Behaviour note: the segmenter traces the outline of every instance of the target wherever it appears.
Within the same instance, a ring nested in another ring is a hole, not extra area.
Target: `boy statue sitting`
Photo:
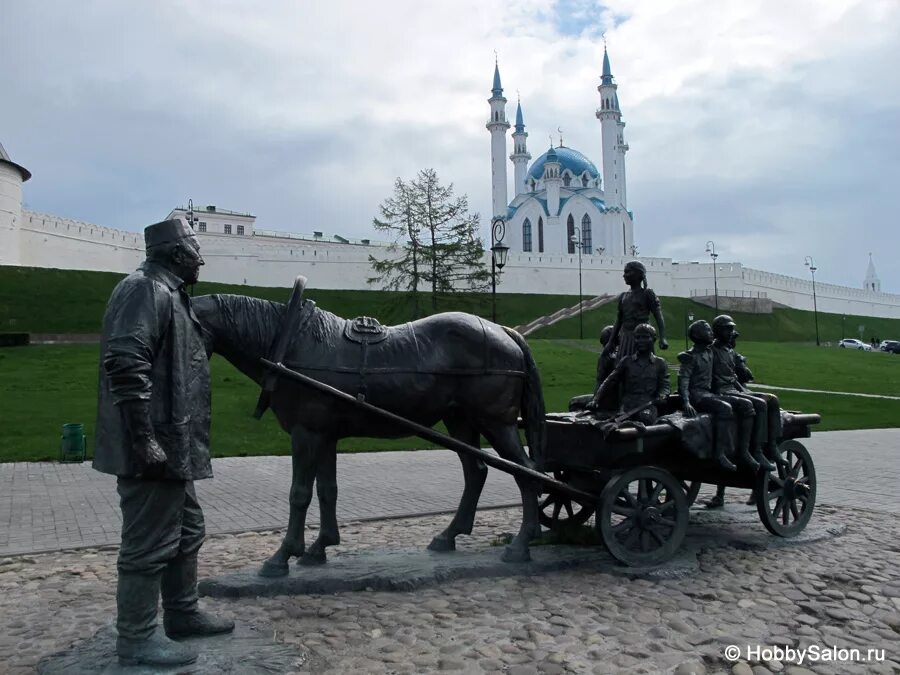
[[[656,338],[656,331],[650,324],[642,323],[635,327],[633,334],[635,352],[619,359],[614,369],[605,379],[597,391],[590,406],[596,408],[607,396],[613,387],[619,387],[620,412],[628,415],[627,419],[646,425],[656,423],[658,413],[655,404],[665,400],[670,392],[667,363],[664,359],[655,355],[653,349]]]

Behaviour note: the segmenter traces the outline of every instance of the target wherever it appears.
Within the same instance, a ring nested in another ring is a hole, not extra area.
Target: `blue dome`
[[[567,169],[575,176],[581,176],[586,170],[591,178],[596,178],[600,175],[595,165],[581,153],[571,148],[564,146],[558,146],[537,158],[529,169],[528,176],[538,180],[542,178],[545,164],[551,151],[556,156],[556,160],[561,165],[560,174]]]

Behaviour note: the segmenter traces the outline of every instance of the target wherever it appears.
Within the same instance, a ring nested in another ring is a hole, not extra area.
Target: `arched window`
[[[527,217],[522,225],[523,252],[532,252],[532,227],[529,219]]]
[[[593,251],[592,238],[592,223],[590,217],[586,212],[582,218],[581,225],[582,242],[585,252],[590,253]]]
[[[586,173],[584,174],[583,174],[581,179],[582,185],[585,189],[588,185],[588,178]]]
[[[572,240],[575,236],[575,227],[573,215],[569,214],[567,221],[567,235],[568,253],[571,254],[575,253],[575,242]]]
[[[539,252],[544,252],[544,236],[543,221],[542,217],[539,217],[538,224],[538,240]]]
[[[571,176],[568,172],[568,171],[563,174],[563,183],[565,187],[569,187],[571,182]]]

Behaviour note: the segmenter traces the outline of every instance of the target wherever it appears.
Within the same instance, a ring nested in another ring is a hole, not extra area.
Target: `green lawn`
[[[83,422],[91,443],[94,427],[98,358],[98,345],[69,345],[65,346],[37,346],[0,349],[0,396],[2,407],[3,432],[0,438],[0,461],[51,460],[57,456],[62,423]],[[758,381],[774,385],[900,395],[900,356],[793,345],[751,342],[740,344]],[[259,422],[250,417],[258,395],[257,387],[218,356],[212,360],[213,398],[212,448],[216,456],[287,454],[289,450],[288,436],[280,430],[270,412]],[[531,345],[539,367],[548,411],[565,410],[569,397],[590,391],[594,381],[597,341],[532,340]],[[778,392],[785,408],[821,413],[824,421],[819,430],[900,427],[900,401],[786,392]],[[349,439],[342,442],[341,450],[351,452],[428,447],[420,439]],[[676,343],[664,354],[671,363],[682,344]]]
[[[65,333],[99,333],[103,311],[112,288],[125,275],[113,273],[0,266],[0,332]],[[364,315],[374,316],[386,323],[400,323],[412,319],[412,299],[406,294],[375,291],[316,289],[316,278],[310,278],[306,295],[328,310],[345,317]],[[767,342],[815,342],[814,316],[812,312],[789,309],[778,309],[767,315],[733,313],[743,340]],[[512,326],[519,325],[577,303],[577,295],[497,294],[497,322]],[[866,325],[865,337],[900,338],[900,320],[848,316],[844,322],[841,315],[819,313],[819,328],[822,341],[838,341],[845,330],[847,337],[858,337],[856,330],[859,324]],[[684,298],[662,297],[662,303],[670,341],[674,348],[683,343],[686,315],[692,312],[696,318],[711,320],[716,313],[713,309]],[[287,302],[289,289],[199,282],[194,289],[195,294],[234,293]],[[440,298],[438,311],[460,310],[491,317],[491,294],[461,293]],[[583,316],[584,337],[598,337],[601,328],[614,321],[615,305],[611,303]],[[575,317],[539,331],[530,337],[541,339],[579,338],[579,320]],[[430,297],[420,294],[420,306],[425,313],[431,313]],[[573,276],[573,289],[577,288],[577,278]]]

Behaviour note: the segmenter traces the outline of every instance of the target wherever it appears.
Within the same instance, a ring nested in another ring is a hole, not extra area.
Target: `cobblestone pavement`
[[[700,570],[687,578],[647,580],[584,568],[542,576],[459,581],[409,592],[362,592],[317,596],[203,600],[206,607],[258,628],[307,655],[301,673],[426,673],[446,671],[519,675],[571,673],[651,673],[761,675],[780,673],[791,675],[900,672],[900,568],[900,523],[879,512],[825,506],[817,509],[816,519],[848,526],[845,535],[821,542],[761,550],[715,542],[699,554]],[[111,547],[0,558],[0,672],[16,675],[31,672],[41,656],[59,650],[109,624],[114,614],[115,548]],[[422,546],[446,523],[446,515],[348,524],[343,529],[345,544],[332,550],[335,554],[367,548]],[[202,577],[244,568],[270,552],[281,537],[277,532],[211,536],[201,553]],[[519,523],[517,509],[481,512],[472,537],[460,537],[458,554],[486,548]],[[821,654],[852,658],[857,655],[823,650],[859,649],[859,660],[799,661],[798,655],[776,658],[775,648],[807,649],[815,646]],[[738,646],[742,660],[729,663],[724,655],[726,645]],[[731,496],[727,509],[741,511],[740,495]]]
[[[114,478],[93,471],[88,464],[16,463],[0,465],[0,556],[119,542],[120,520]],[[459,461],[451,451],[433,451],[350,454],[338,456],[338,518],[343,521],[406,516],[455,510],[462,492],[463,478]],[[813,438],[804,440],[814,456],[819,483],[818,502],[900,513],[900,429],[813,433]],[[206,516],[208,533],[221,533],[283,527],[287,520],[287,499],[291,473],[289,456],[213,459],[215,479],[197,482],[198,494]],[[515,504],[520,499],[514,481],[506,475],[491,469],[480,503],[483,507]],[[309,522],[317,523],[318,511],[314,505],[310,510]]]

